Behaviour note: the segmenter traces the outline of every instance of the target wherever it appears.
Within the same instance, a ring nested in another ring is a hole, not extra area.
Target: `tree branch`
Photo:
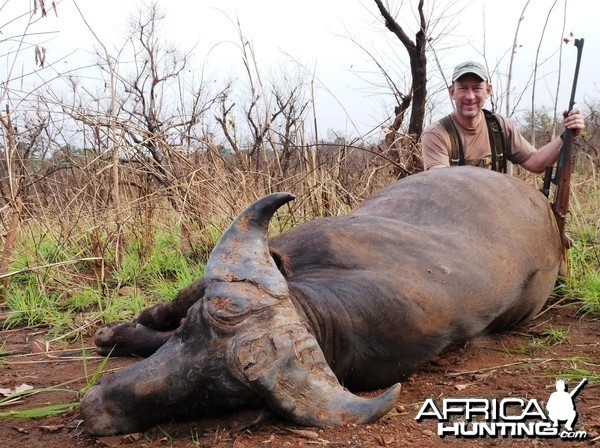
[[[390,31],[396,35],[405,47],[409,50],[416,51],[416,46],[415,44],[391,15],[387,9],[383,4],[381,0],[374,0],[379,10],[385,21],[385,25]],[[423,0],[421,0],[418,6],[422,9]]]

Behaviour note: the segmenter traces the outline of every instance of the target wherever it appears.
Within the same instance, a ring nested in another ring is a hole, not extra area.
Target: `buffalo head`
[[[222,236],[209,257],[205,275],[207,282],[205,293],[190,309],[184,323],[154,355],[128,368],[104,378],[87,392],[81,401],[81,411],[87,431],[93,435],[108,435],[140,431],[165,420],[201,417],[251,407],[267,406],[280,415],[296,423],[316,426],[372,422],[392,409],[401,387],[397,384],[378,397],[368,399],[355,396],[342,387],[330,368],[318,343],[305,326],[289,298],[287,283],[269,253],[267,233],[270,219],[278,208],[294,198],[292,194],[276,193],[260,199],[240,214]]]

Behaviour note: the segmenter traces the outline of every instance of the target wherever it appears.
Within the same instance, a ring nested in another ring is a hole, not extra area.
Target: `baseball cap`
[[[452,82],[456,81],[457,79],[466,74],[471,73],[476,75],[486,82],[489,82],[489,76],[485,67],[481,64],[477,62],[471,61],[466,61],[456,66],[454,70],[452,78]]]

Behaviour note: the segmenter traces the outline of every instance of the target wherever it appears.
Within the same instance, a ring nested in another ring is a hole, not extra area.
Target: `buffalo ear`
[[[290,265],[290,261],[287,255],[281,253],[270,248],[270,255],[274,262],[277,268],[286,279],[291,273]]]
[[[400,384],[396,384],[377,397],[371,398],[363,398],[354,395],[342,387],[328,365],[322,351],[314,337],[301,325],[294,324],[257,335],[240,337],[236,342],[231,353],[233,363],[237,368],[237,374],[242,376],[241,380],[264,398],[271,409],[286,418],[296,423],[309,426],[325,426],[355,423],[367,423],[377,420],[392,409],[400,392]]]

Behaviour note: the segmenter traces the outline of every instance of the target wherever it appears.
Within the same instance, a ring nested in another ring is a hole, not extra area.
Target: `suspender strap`
[[[497,115],[483,108],[483,110],[486,121],[490,143],[492,158],[492,168],[496,171],[506,173],[507,171],[506,142],[504,132],[501,124]]]
[[[488,110],[483,109],[485,119],[488,131],[491,153],[491,166],[493,170],[506,173],[507,169],[507,163],[505,151],[506,147],[506,142],[502,126],[497,116]],[[479,165],[483,159],[465,161],[464,151],[455,125],[449,114],[440,120],[440,123],[446,131],[450,137],[449,160],[451,166],[460,165]]]
[[[440,122],[448,134],[450,138],[449,159],[451,166],[460,165],[465,165],[464,153],[461,142],[459,137],[458,132],[452,119],[450,115],[445,115],[440,121]]]

